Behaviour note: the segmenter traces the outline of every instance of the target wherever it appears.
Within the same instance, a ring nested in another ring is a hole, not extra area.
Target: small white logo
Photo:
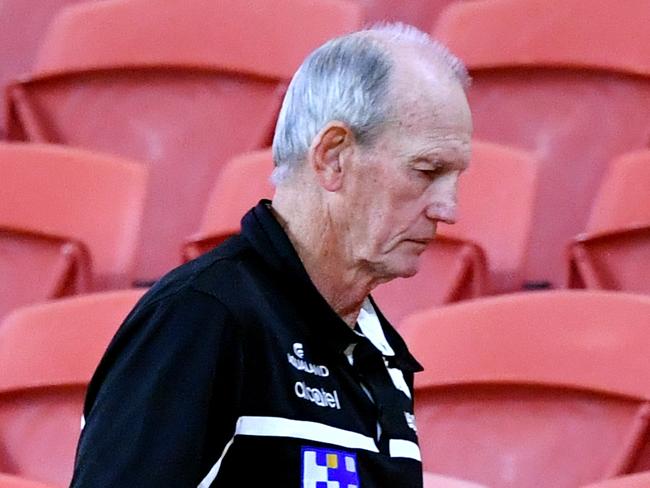
[[[304,352],[303,343],[294,343],[292,348],[294,354],[287,353],[288,362],[296,369],[318,376],[325,377],[329,376],[329,370],[326,366],[310,363],[304,359]]]
[[[319,406],[324,407],[328,407],[336,409],[341,409],[337,391],[328,392],[322,388],[313,388],[306,385],[305,382],[296,382],[294,388],[295,393],[298,398],[310,401]]]
[[[287,355],[289,363],[295,368],[301,371],[304,371],[308,373],[323,377],[329,376],[329,370],[326,366],[309,363],[302,359],[299,359],[289,353]]]

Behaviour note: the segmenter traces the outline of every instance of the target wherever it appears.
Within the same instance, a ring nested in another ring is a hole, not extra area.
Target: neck
[[[354,265],[346,255],[344,247],[328,212],[323,212],[323,203],[316,199],[306,199],[303,192],[299,201],[282,192],[276,192],[272,207],[273,212],[287,234],[312,281],[320,293],[332,308],[350,327],[354,327],[360,310],[364,301],[374,286],[374,279],[360,267]]]

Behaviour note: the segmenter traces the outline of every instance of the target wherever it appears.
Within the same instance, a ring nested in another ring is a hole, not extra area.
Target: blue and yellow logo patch
[[[359,480],[357,470],[356,454],[352,453],[321,448],[307,447],[303,447],[301,452],[302,462],[302,488],[359,488]]]

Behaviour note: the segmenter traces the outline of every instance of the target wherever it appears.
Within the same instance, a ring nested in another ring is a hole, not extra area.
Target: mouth
[[[408,239],[409,241],[427,245],[434,239],[430,237],[424,237],[422,238],[414,238]]]
[[[429,245],[432,240],[431,238],[416,238],[412,239],[406,239],[405,242],[413,243],[425,247]]]

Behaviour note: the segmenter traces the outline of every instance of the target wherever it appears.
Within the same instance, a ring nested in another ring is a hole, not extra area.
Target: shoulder
[[[247,240],[239,236],[235,236],[204,255],[171,271],[157,282],[141,299],[125,320],[111,344],[111,349],[118,351],[133,344],[135,337],[172,334],[177,338],[176,343],[183,338],[204,341],[211,344],[227,336],[233,341],[249,333],[253,334],[262,332],[261,322],[268,322],[262,318],[271,315],[279,293],[278,278],[268,267],[256,251],[249,245]]]
[[[219,361],[236,360],[241,351],[243,333],[242,326],[235,318],[230,309],[215,293],[208,293],[197,285],[203,274],[225,266],[230,259],[220,251],[211,257],[202,258],[173,270],[156,283],[140,300],[122,323],[109,345],[96,371],[88,391],[87,406],[92,404],[100,386],[112,377],[143,376],[171,364],[190,362],[201,367],[192,368],[197,375],[199,370],[209,373]]]
[[[252,287],[264,273],[263,261],[248,244],[246,240],[236,235],[207,253],[170,271],[156,282],[148,292],[142,297],[128,319],[149,315],[156,310],[183,309],[219,309],[224,313],[234,305],[232,300],[237,301],[238,289],[243,282]]]

